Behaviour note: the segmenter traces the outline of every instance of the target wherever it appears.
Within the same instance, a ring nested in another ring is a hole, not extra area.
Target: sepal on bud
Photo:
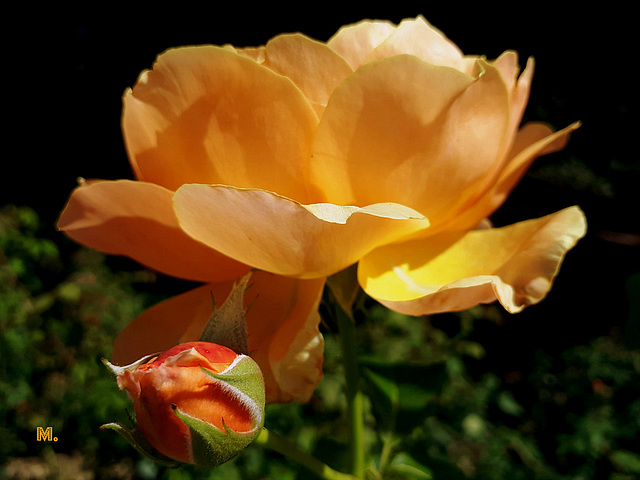
[[[102,429],[112,430],[116,432],[136,449],[140,453],[144,456],[157,463],[170,468],[175,468],[181,465],[181,463],[162,454],[155,449],[148,441],[142,433],[137,427],[130,429],[127,428],[119,422],[114,422],[105,424],[100,427]]]
[[[250,411],[253,424],[250,430],[243,432],[237,432],[227,426],[223,419],[223,431],[212,425],[190,416],[181,411],[177,406],[173,405],[174,412],[190,430],[191,435],[193,460],[195,464],[203,466],[217,466],[231,459],[249,445],[259,434],[264,422],[265,400],[264,382],[258,366],[249,356],[239,355],[227,369],[220,373],[216,373],[201,366],[202,371],[213,379],[218,381],[230,392]]]
[[[200,340],[226,346],[239,354],[249,355],[248,338],[246,323],[246,310],[243,306],[245,292],[249,286],[248,284],[253,272],[249,272],[236,283],[235,282],[232,289],[224,303],[218,308],[213,304],[213,312],[201,334]]]

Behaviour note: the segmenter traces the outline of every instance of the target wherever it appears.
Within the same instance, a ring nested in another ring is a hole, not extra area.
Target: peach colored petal
[[[255,272],[252,276],[245,298],[250,355],[262,368],[267,390],[267,402],[296,401],[307,401],[322,376],[323,339],[318,329],[320,318],[317,311],[325,279],[301,280],[282,277],[263,272]],[[149,309],[132,321],[114,342],[112,359],[115,364],[127,364],[147,354],[164,351],[179,343],[197,340],[211,315],[214,301],[220,306],[231,291],[233,281],[204,285],[160,303]]]
[[[58,227],[77,242],[109,254],[127,256],[157,271],[180,278],[199,281],[226,280],[247,273],[249,268],[195,241],[180,229],[173,208],[172,200],[173,192],[154,184],[123,180],[89,182],[76,188],[72,194],[58,221]]]
[[[322,363],[324,347],[324,340],[319,331],[320,317],[318,310],[325,282],[325,278],[306,280],[293,279],[262,272],[254,272],[245,300],[250,307],[247,316],[250,354],[263,369],[269,371],[265,378],[273,378],[273,382],[267,381],[267,397],[269,402],[308,401],[314,389],[322,378]]]
[[[308,197],[305,185],[308,150],[318,119],[309,102],[290,80],[227,48],[210,46],[174,48],[159,56],[153,70],[144,72],[135,87],[124,94],[123,132],[131,163],[139,180],[155,183],[174,190],[184,183],[218,183],[274,190],[303,201]]]
[[[301,34],[289,34],[276,37],[268,42],[266,46],[266,57],[265,66],[291,79],[301,90],[319,115],[323,112],[329,98],[335,87],[353,72],[345,60],[324,44],[311,39]]]
[[[377,246],[399,239],[408,234],[427,227],[429,223],[422,215],[402,205],[388,204],[371,205],[363,208],[325,204],[303,205],[287,198],[261,190],[240,189],[227,186],[185,185],[178,190],[174,197],[175,210],[184,231],[204,244],[250,266],[282,275],[303,278],[323,277],[336,272],[356,262],[363,255]]]
[[[586,221],[579,207],[571,207],[550,215],[497,229],[486,229],[455,233],[444,233],[436,236],[382,247],[361,259],[358,273],[360,284],[367,293],[391,309],[411,315],[419,315],[466,309],[480,303],[488,303],[497,299],[509,312],[514,313],[543,299],[550,288],[565,255],[586,232]]]
[[[424,61],[435,65],[451,67],[468,74],[472,73],[474,59],[466,59],[455,44],[446,38],[444,34],[429,23],[421,15],[414,19],[404,19],[393,33],[383,42],[372,51],[366,59],[367,63],[373,61],[397,55],[406,54],[416,56]]]
[[[552,132],[547,125],[532,122],[527,124],[518,132],[509,158],[504,168],[491,188],[472,204],[463,209],[459,214],[452,217],[451,221],[432,229],[432,233],[446,229],[453,230],[465,230],[471,228],[483,219],[488,217],[504,203],[513,189],[517,185],[535,159],[542,155],[554,152],[562,149],[568,140],[569,135],[579,127],[580,123],[575,123],[557,132]]]
[[[529,122],[517,134],[509,158],[494,187],[489,193],[492,198],[491,204],[493,209],[501,205],[515,186],[537,157],[555,152],[563,149],[568,141],[570,134],[580,127],[580,122],[576,122],[561,130],[552,133],[547,125],[541,123]]]
[[[163,352],[173,347],[179,343],[198,340],[201,332],[212,313],[214,298],[221,304],[230,292],[234,281],[207,284],[181,294],[159,303],[148,309],[129,323],[115,340],[111,357],[111,362],[117,365],[127,365],[146,355]]]
[[[503,158],[509,117],[508,93],[497,69],[487,64],[485,72],[476,79],[450,68],[431,65],[411,56],[396,56],[363,66],[338,87],[332,96],[318,127],[312,148],[312,179],[319,189],[324,190],[326,201],[338,204],[364,205],[382,202],[400,203],[423,213],[434,224],[445,219],[493,177]]]
[[[511,107],[510,129],[513,137],[517,131],[520,124],[529,99],[532,79],[534,71],[534,61],[532,57],[528,59],[525,69],[518,79],[519,70],[518,57],[517,52],[509,51],[502,54],[493,64],[497,68],[506,84],[510,93]]]
[[[512,92],[515,90],[518,79],[518,74],[520,69],[519,65],[517,52],[513,51],[506,51],[491,63],[497,68],[506,85],[508,90]]]
[[[393,23],[386,21],[378,21],[364,20],[357,23],[341,27],[336,34],[331,37],[327,43],[329,47],[344,58],[349,64],[354,71],[358,68],[365,62],[368,55],[394,32],[396,27]]]
[[[225,45],[226,48],[230,48],[234,50],[238,54],[246,56],[251,59],[260,64],[264,64],[266,54],[266,50],[265,46],[251,47],[238,48],[230,45]]]

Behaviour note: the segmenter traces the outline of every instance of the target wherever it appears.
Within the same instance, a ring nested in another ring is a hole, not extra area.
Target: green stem
[[[346,474],[333,469],[305,451],[275,433],[263,428],[261,432],[254,443],[261,445],[277,452],[305,467],[320,478],[327,480],[356,480],[352,475]]]
[[[360,379],[357,355],[356,330],[354,320],[350,318],[338,307],[336,312],[345,372],[347,402],[350,427],[350,439],[352,466],[352,474],[359,479],[364,478],[365,462],[364,436],[363,395],[360,389]]]

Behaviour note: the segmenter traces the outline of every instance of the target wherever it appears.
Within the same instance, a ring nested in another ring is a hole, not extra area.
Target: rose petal
[[[272,193],[260,190],[247,190],[224,186],[186,185],[177,191],[174,197],[175,210],[183,229],[195,239],[212,248],[255,268],[283,275],[304,278],[323,277],[336,272],[354,263],[363,255],[374,248],[426,227],[429,223],[420,214],[401,205],[385,204],[361,208],[322,204],[306,206]]]
[[[267,398],[269,402],[284,402],[293,400],[306,402],[321,379],[324,344],[323,337],[319,331],[320,317],[318,310],[325,282],[325,278],[306,280],[293,279],[262,272],[255,272],[246,296],[246,303],[250,306],[247,315],[247,323],[250,353],[253,359],[262,367],[265,378]]]
[[[569,135],[580,126],[579,121],[557,132],[552,132],[547,125],[532,122],[525,125],[518,133],[508,160],[492,186],[474,201],[463,207],[459,213],[453,216],[449,221],[431,228],[429,232],[431,234],[445,230],[457,231],[471,229],[479,222],[488,217],[498,209],[507,199],[512,190],[519,182],[535,159],[542,155],[554,152],[562,149],[568,140]]]
[[[344,59],[324,44],[311,39],[301,34],[279,35],[266,44],[266,57],[265,66],[291,79],[301,90],[319,115],[323,112],[329,98],[335,87],[353,72]]]
[[[456,45],[452,42],[440,31],[427,22],[422,15],[414,19],[406,19],[401,22],[393,33],[383,42],[373,50],[366,60],[366,63],[397,55],[407,54],[415,56],[431,64],[451,67],[468,74],[473,70],[474,58],[466,59]]]
[[[261,366],[265,379],[268,402],[297,400],[306,402],[322,376],[323,339],[318,329],[320,318],[317,311],[325,279],[301,280],[282,277],[262,272],[255,272],[252,276],[245,298],[245,306],[249,307],[246,318],[251,357]],[[230,293],[233,281],[204,285],[160,303],[147,310],[128,325],[115,341],[111,360],[116,364],[127,364],[147,354],[166,350],[179,343],[197,340],[210,317],[213,309],[213,300],[220,306]]]
[[[125,255],[157,271],[180,278],[199,281],[228,280],[248,272],[249,268],[195,241],[181,230],[174,213],[172,201],[173,192],[153,184],[122,180],[89,182],[75,189],[58,221],[58,227],[77,242],[112,255]]]
[[[511,107],[510,130],[514,138],[520,124],[529,99],[531,85],[534,69],[534,61],[532,57],[528,59],[525,69],[518,79],[517,75],[519,71],[518,56],[516,52],[509,51],[504,53],[493,63],[500,73],[505,82],[510,93],[511,101]]]
[[[343,26],[329,40],[327,44],[331,49],[343,57],[349,64],[354,71],[363,64],[370,53],[393,33],[396,27],[393,23],[386,21],[370,21],[366,20],[354,24]]]
[[[358,273],[360,284],[367,293],[391,309],[407,314],[418,315],[466,309],[480,303],[488,303],[497,299],[510,312],[515,313],[527,306],[539,302],[545,296],[558,272],[564,256],[586,232],[586,220],[578,207],[570,207],[554,214],[497,229],[474,230],[466,233],[444,233],[433,237],[386,246],[375,250],[360,261]]]
[[[155,183],[174,190],[185,183],[221,183],[245,187],[266,188],[305,201],[308,193],[305,187],[305,174],[309,147],[318,119],[309,102],[290,80],[227,48],[207,46],[172,49],[159,56],[153,70],[143,73],[135,87],[124,95],[123,133],[132,165],[139,180]]]
[[[392,202],[406,205],[428,217],[433,225],[449,217],[492,178],[503,161],[509,117],[508,91],[496,68],[486,64],[485,73],[476,80],[451,68],[434,66],[411,56],[397,56],[363,66],[338,87],[332,96],[318,127],[311,152],[313,181],[331,203],[346,205],[366,205],[383,202]]]

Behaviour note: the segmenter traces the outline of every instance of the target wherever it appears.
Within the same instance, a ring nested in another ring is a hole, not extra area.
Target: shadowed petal
[[[195,241],[180,229],[173,208],[172,200],[173,192],[154,184],[123,180],[88,182],[74,190],[58,221],[58,227],[77,242],[110,254],[128,256],[146,266],[166,274],[190,280],[206,281],[231,279],[248,272],[249,268]]]
[[[185,185],[177,191],[174,197],[175,210],[183,229],[195,239],[212,248],[255,268],[283,275],[304,278],[323,277],[336,272],[356,262],[364,254],[376,247],[390,242],[428,226],[427,220],[420,214],[404,206],[395,204],[379,204],[361,208],[328,204],[303,205],[267,191],[241,189],[225,186]]]
[[[564,256],[586,232],[586,220],[578,207],[571,207],[550,215],[497,229],[474,230],[469,232],[446,233],[423,239],[381,247],[363,258],[359,264],[359,282],[367,293],[391,309],[404,313],[416,315],[462,310],[481,303],[488,303],[497,299],[510,312],[514,313],[543,299],[557,274]]]
[[[324,191],[328,202],[345,205],[367,205],[380,202],[394,202],[409,206],[427,216],[433,225],[449,217],[492,178],[500,167],[506,153],[509,112],[508,91],[497,70],[489,64],[477,80],[451,68],[431,65],[411,56],[398,56],[365,65],[339,86],[332,96],[318,127],[312,147],[312,178],[317,187]]]
[[[132,165],[139,180],[155,183],[174,190],[184,183],[221,183],[245,187],[266,188],[305,201],[307,197],[305,185],[307,155],[312,135],[317,123],[317,117],[308,101],[290,80],[260,65],[245,55],[239,55],[230,48],[201,46],[172,49],[159,56],[153,70],[144,72],[135,87],[124,95],[123,132]]]
[[[245,298],[245,307],[249,308],[246,316],[250,355],[262,368],[267,390],[267,402],[293,401],[307,401],[322,376],[323,339],[318,329],[320,318],[317,311],[324,284],[324,279],[304,280],[286,278],[263,272],[253,272]],[[221,283],[207,284],[155,305],[133,320],[116,339],[113,349],[112,360],[113,364],[126,365],[145,355],[164,351],[179,343],[198,340],[213,311],[213,300],[218,305],[222,304],[230,293],[233,281]]]
[[[529,99],[530,92],[534,69],[534,61],[532,57],[528,59],[525,69],[519,77],[517,76],[519,71],[518,56],[516,52],[510,51],[506,51],[492,64],[497,68],[507,87],[510,93],[511,107],[510,130],[514,136],[520,124]]]
[[[451,230],[455,231],[471,229],[481,221],[495,212],[507,199],[512,190],[519,182],[531,165],[539,156],[551,153],[562,149],[567,142],[570,134],[580,126],[579,121],[554,133],[546,124],[530,122],[523,127],[517,134],[512,150],[506,163],[495,182],[489,189],[474,202],[467,205],[459,214],[452,216],[450,221],[430,229],[430,234],[444,230]]]
[[[266,46],[266,57],[265,66],[291,79],[301,90],[319,115],[323,112],[329,98],[335,87],[351,74],[352,70],[344,59],[325,45],[300,34],[292,34],[290,35],[281,35],[269,41]]]

